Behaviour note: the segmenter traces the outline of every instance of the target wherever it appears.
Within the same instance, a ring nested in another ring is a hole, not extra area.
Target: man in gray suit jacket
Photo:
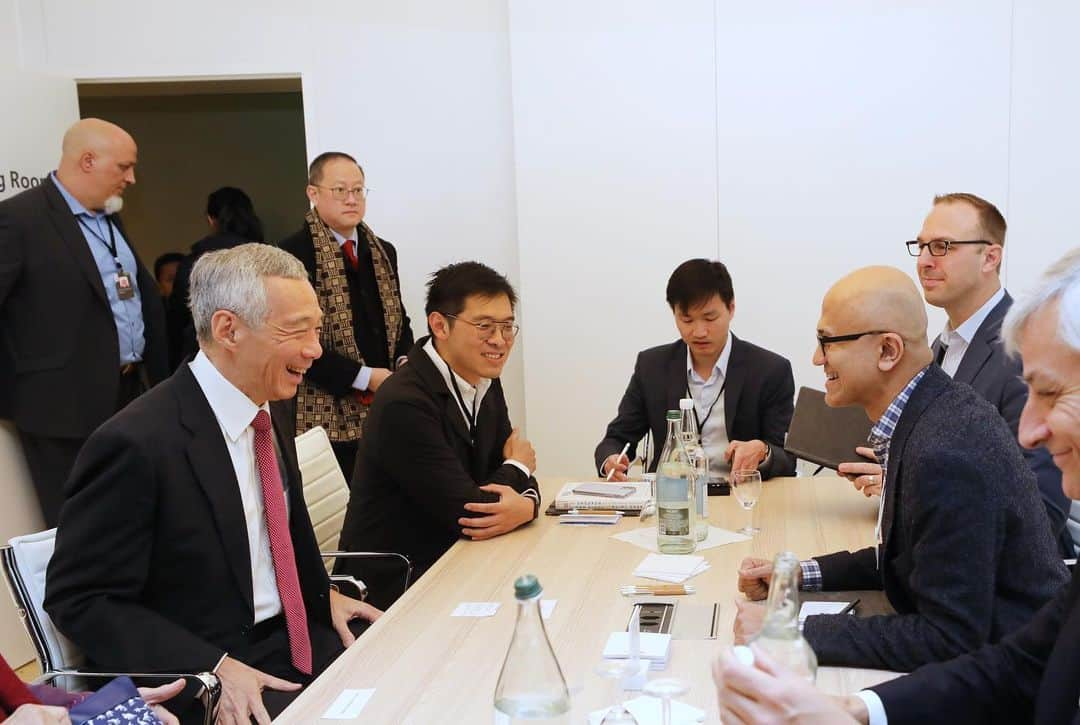
[[[969,385],[993,405],[1004,418],[1016,439],[1021,411],[1027,399],[1027,390],[1021,378],[1022,360],[1006,355],[1000,337],[1001,324],[1013,300],[1002,286],[999,276],[1007,225],[996,206],[973,194],[956,193],[937,196],[916,240],[907,243],[909,253],[917,258],[917,269],[926,302],[945,310],[949,318],[941,334],[935,339],[932,347],[935,362],[953,379]],[[1051,527],[1065,556],[1075,556],[1074,544],[1064,524],[1071,506],[1061,488],[1061,473],[1044,448],[1021,450],[1035,475]],[[855,474],[855,485],[868,494],[880,491],[880,478],[872,464],[843,464],[840,472]]]
[[[827,404],[837,407],[859,405],[875,423],[868,441],[884,467],[885,479],[875,544],[856,552],[840,552],[801,562],[802,588],[813,590],[883,589],[896,614],[862,618],[840,615],[807,617],[803,633],[823,664],[905,671],[963,654],[1019,628],[1063,586],[1067,576],[1040,504],[1035,481],[1002,417],[975,390],[951,380],[933,363],[927,342],[925,310],[915,285],[904,272],[891,267],[870,267],[853,273],[833,286],[823,301],[814,364],[825,367]],[[746,559],[740,568],[740,588],[750,599],[764,599],[772,564],[759,559]],[[759,629],[764,607],[740,601],[735,638],[745,640]]]

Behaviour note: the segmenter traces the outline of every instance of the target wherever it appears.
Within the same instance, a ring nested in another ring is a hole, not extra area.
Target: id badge
[[[126,300],[134,297],[134,290],[130,275],[124,271],[118,271],[115,276],[115,284],[119,300]]]

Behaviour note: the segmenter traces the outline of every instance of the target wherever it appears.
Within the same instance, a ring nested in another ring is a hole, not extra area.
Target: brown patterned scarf
[[[305,217],[315,251],[315,288],[324,317],[320,337],[321,345],[357,362],[365,364],[354,339],[353,316],[343,253],[332,233],[312,208]],[[361,403],[354,394],[337,398],[304,379],[297,392],[296,425],[298,434],[318,425],[323,426],[332,442],[358,440],[361,436],[362,423],[367,414],[368,406]],[[393,365],[395,351],[402,330],[403,314],[400,302],[398,281],[383,245],[366,224],[362,221],[358,227],[358,237],[367,242],[371,250],[374,273],[382,305],[389,357]]]

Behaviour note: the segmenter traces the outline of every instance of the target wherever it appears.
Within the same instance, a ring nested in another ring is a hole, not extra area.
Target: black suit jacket
[[[1080,724],[1080,646],[1080,576],[1075,572],[1071,584],[1040,610],[1028,624],[996,645],[988,646],[945,663],[929,665],[908,676],[872,687],[883,701],[890,725],[918,724],[937,722],[1014,725],[1021,723],[1036,723],[1040,725]]]
[[[409,354],[409,363],[387,380],[379,390],[367,416],[358,449],[356,467],[351,484],[351,495],[341,537],[342,549],[358,551],[393,551],[407,554],[420,574],[436,561],[462,534],[458,518],[478,515],[464,510],[465,502],[495,502],[499,497],[478,488],[488,483],[506,484],[520,493],[530,489],[540,492],[535,480],[504,460],[503,447],[512,430],[500,381],[494,379],[477,412],[476,444],[471,446],[468,430],[458,402],[423,347],[427,338],[420,339]]]
[[[930,365],[904,408],[889,446],[882,527],[883,541],[879,571],[873,548],[818,557],[825,590],[883,589],[897,614],[862,618],[840,615],[808,616],[803,631],[822,664],[909,671],[925,663],[949,659],[1001,638],[1023,626],[1063,585],[1068,577],[1044,514],[1034,479],[1001,416],[970,387],[951,380],[937,365]]]
[[[359,271],[354,272],[346,263],[345,269],[352,303],[354,336],[358,349],[369,367],[395,368],[397,359],[407,354],[414,343],[410,320],[401,301],[400,284],[395,291],[403,313],[403,326],[392,360],[387,353],[387,335],[383,315],[383,308],[375,279],[371,259],[371,250],[366,242],[361,241],[358,249]],[[353,392],[352,384],[362,367],[359,363],[324,345],[322,357],[314,361],[307,375],[310,381],[338,398]],[[307,270],[313,286],[318,290],[314,245],[306,224],[302,229],[282,241],[280,246],[301,260]],[[380,238],[396,277],[398,273],[396,250],[392,244]]]
[[[761,469],[762,478],[795,475],[795,458],[783,448],[793,411],[794,383],[790,362],[781,356],[742,340],[732,334],[724,395],[726,432],[729,440],[762,440],[771,448],[771,457]],[[637,442],[651,429],[654,446],[662,446],[667,433],[666,412],[678,408],[680,399],[687,396],[687,345],[680,340],[668,345],[651,348],[639,353],[633,374],[619,406],[616,418],[610,423],[594,454],[597,470],[608,456],[619,453],[626,443],[630,443],[629,457],[634,460]],[[654,471],[660,453],[657,448],[649,469]]]
[[[202,390],[186,364],[169,379],[139,398],[95,432],[84,445],[70,479],[70,491],[61,513],[55,552],[47,570],[45,607],[56,624],[98,667],[132,671],[201,671],[214,667],[225,652],[243,661],[245,638],[254,622],[252,573],[242,500],[223,434]],[[287,478],[290,528],[309,624],[329,623],[329,583],[305,505],[295,451],[292,413],[273,405],[272,419]]]
[[[6,354],[0,368],[0,386],[9,391],[6,409],[0,411],[0,417],[12,418],[19,429],[39,436],[83,438],[116,412],[120,362],[119,343],[113,315],[94,258],[71,210],[50,177],[39,185],[0,203],[0,328]],[[144,363],[152,385],[165,377],[167,370],[164,312],[155,280],[139,260],[136,279],[140,294],[145,333]],[[126,233],[125,237],[138,261],[137,251]]]
[[[964,355],[953,379],[971,386],[994,406],[1007,423],[1017,444],[1019,420],[1028,395],[1027,387],[1022,378],[1022,362],[1018,356],[1011,356],[1005,351],[1001,335],[1001,327],[1005,316],[1014,300],[1007,294],[991,311],[979,327]],[[1064,494],[1061,483],[1061,473],[1045,448],[1041,446],[1035,449],[1020,449],[1035,475],[1054,535],[1062,542],[1062,549],[1070,558],[1074,552],[1065,524],[1071,504]],[[935,359],[942,346],[939,336],[932,345]]]

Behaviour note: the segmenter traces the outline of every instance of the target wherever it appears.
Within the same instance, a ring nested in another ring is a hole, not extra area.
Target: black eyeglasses
[[[442,313],[445,317],[457,320],[470,325],[475,328],[480,339],[485,341],[493,337],[496,330],[499,330],[504,340],[509,342],[514,339],[520,330],[520,325],[513,322],[502,322],[486,321],[477,323],[467,320],[456,315],[446,313]]]
[[[861,338],[868,335],[877,334],[884,334],[889,331],[875,330],[836,336],[825,336],[818,334],[817,339],[823,356],[827,354],[826,345],[837,343],[851,341]]]
[[[921,256],[923,250],[928,248],[931,256],[945,256],[949,251],[952,246],[961,245],[992,245],[995,243],[985,240],[958,241],[944,240],[934,240],[927,242],[923,242],[916,240],[912,240],[905,243],[910,256],[917,257]]]

